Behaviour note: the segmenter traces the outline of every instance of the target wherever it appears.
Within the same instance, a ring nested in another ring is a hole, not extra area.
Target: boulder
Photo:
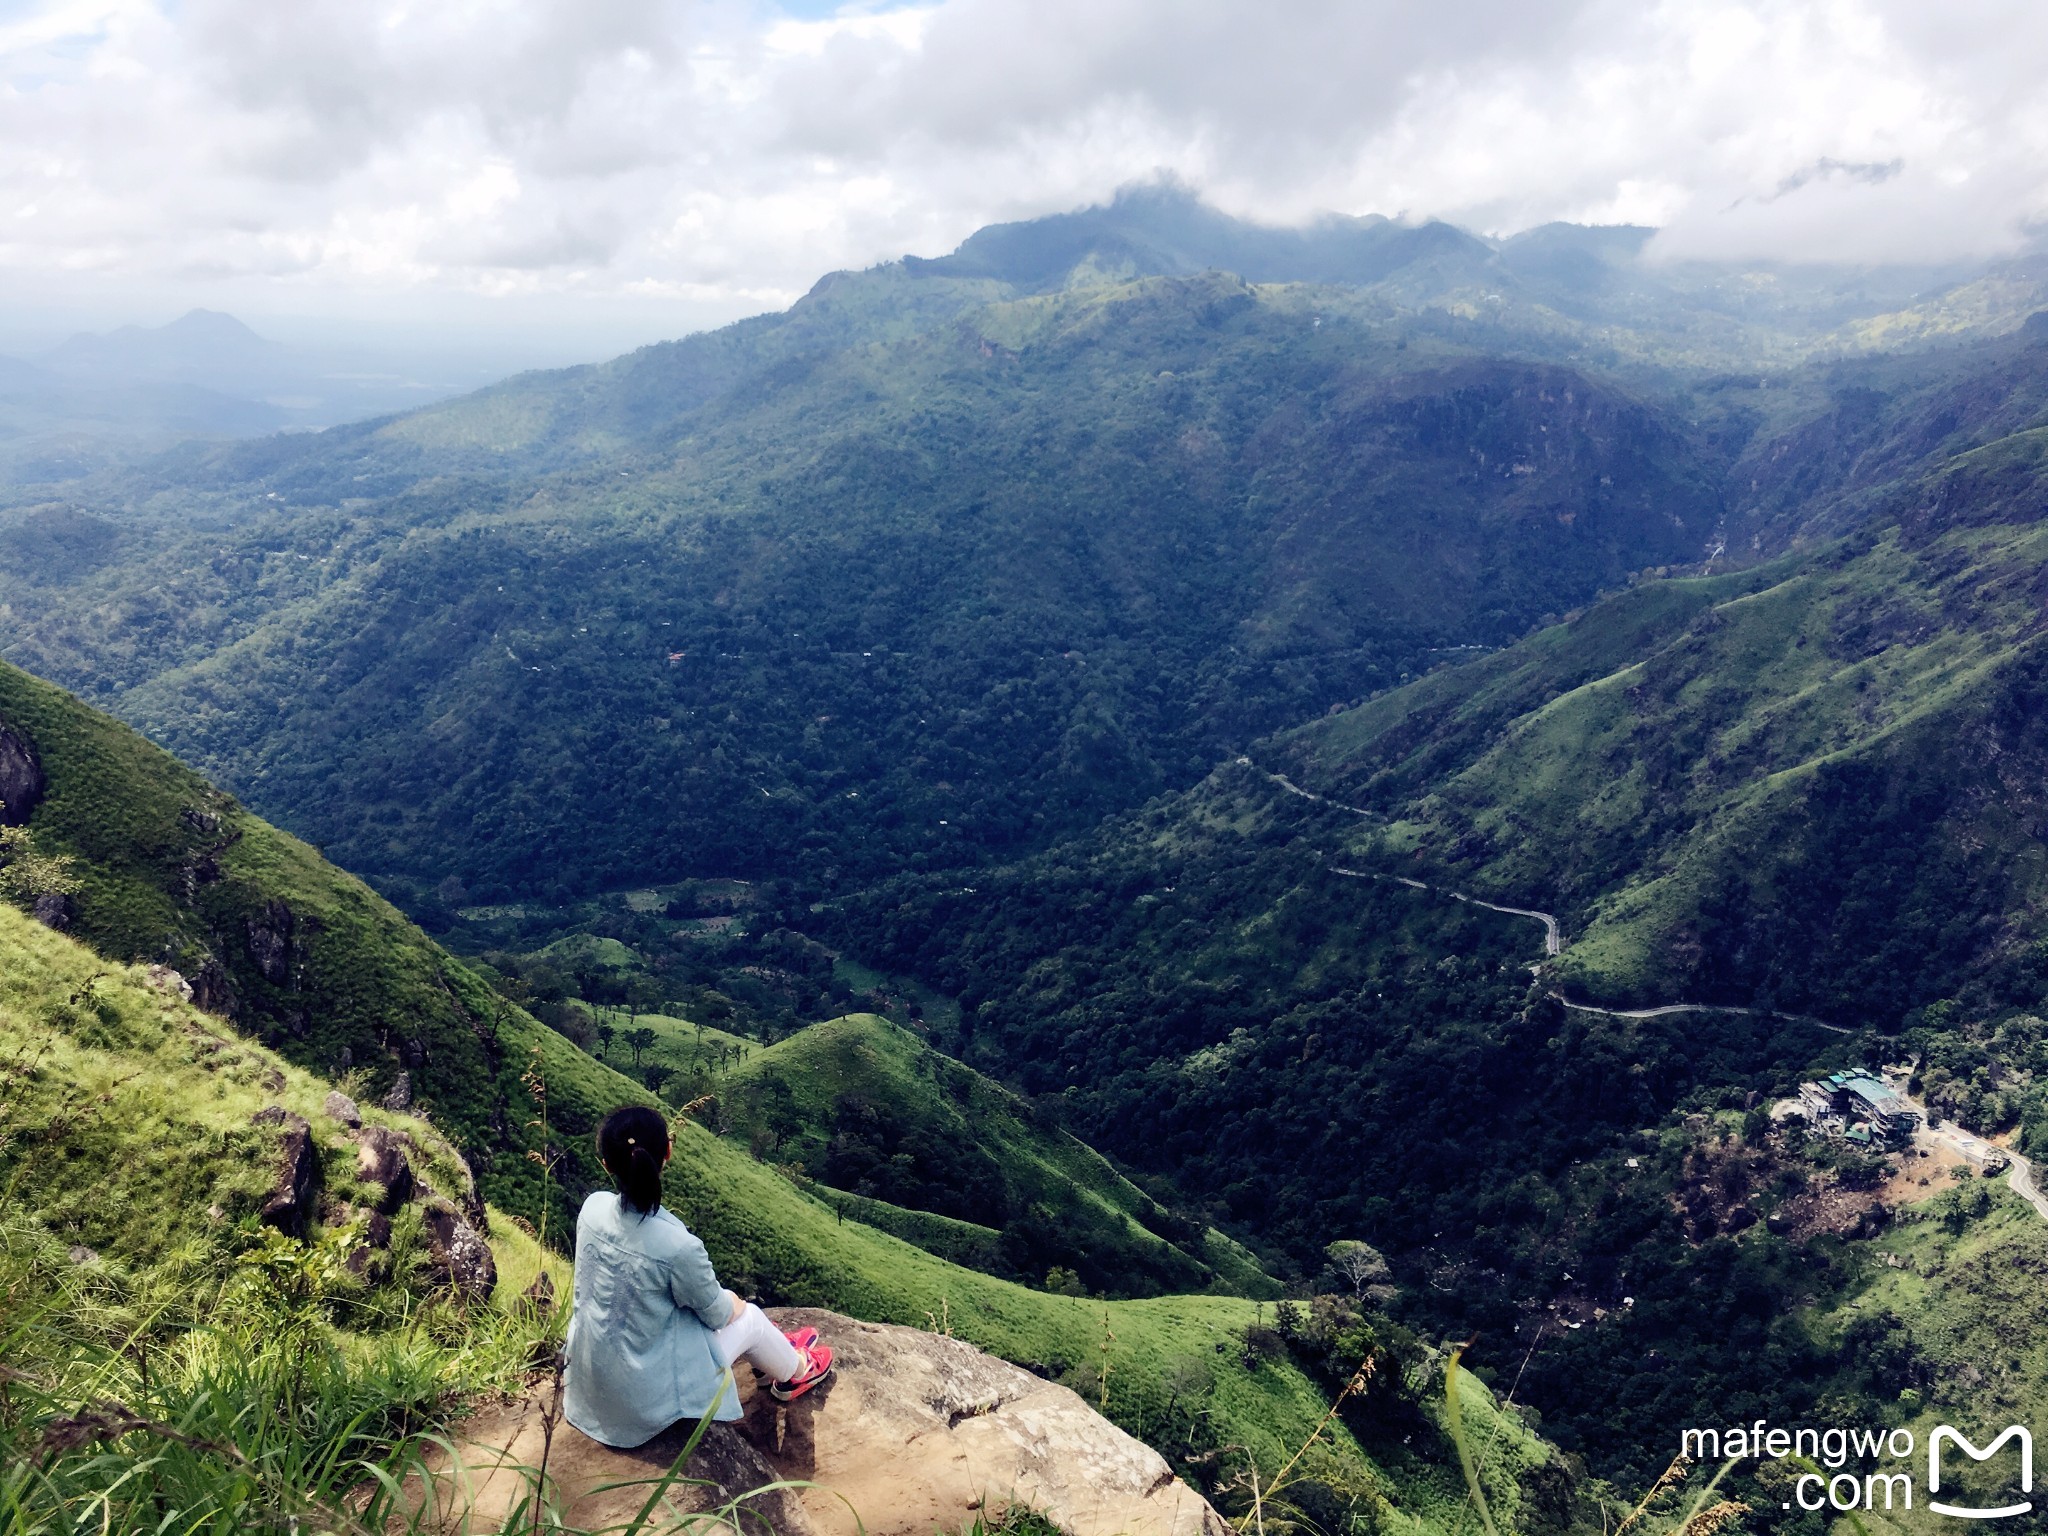
[[[76,903],[69,894],[50,892],[39,895],[34,899],[31,914],[36,921],[58,932],[64,932],[70,929],[76,918]]]
[[[147,971],[147,980],[151,986],[188,1002],[193,1001],[193,988],[178,971],[162,964],[151,964]]]
[[[423,1229],[429,1245],[430,1262],[441,1281],[469,1300],[488,1301],[497,1281],[495,1261],[487,1243],[453,1206],[438,1200],[423,1211]]]
[[[351,1129],[360,1129],[363,1124],[359,1108],[353,1099],[335,1089],[328,1093],[323,1105],[324,1113],[330,1118]]]
[[[358,1132],[357,1178],[381,1191],[374,1207],[386,1216],[397,1210],[414,1193],[415,1181],[402,1136],[380,1126],[366,1126]]]
[[[496,1533],[530,1521],[531,1470],[540,1466],[545,1451],[552,1510],[565,1530],[623,1531],[636,1520],[653,1491],[687,1446],[693,1423],[680,1424],[639,1448],[623,1451],[600,1445],[558,1419],[550,1437],[545,1424],[553,1388],[546,1387],[508,1404],[492,1404],[453,1429],[454,1458],[443,1452],[430,1455],[430,1487],[435,1510],[429,1528],[445,1533]],[[774,1485],[777,1475],[746,1437],[730,1425],[713,1424],[708,1429],[645,1528],[651,1532],[684,1529],[686,1517],[720,1509],[737,1496]],[[749,1498],[740,1529],[762,1536],[814,1536],[813,1528],[793,1491],[778,1489]],[[731,1536],[732,1526],[707,1523],[705,1536]],[[408,1489],[423,1503],[417,1480]]]
[[[25,735],[4,723],[0,723],[0,825],[17,826],[26,824],[46,791],[46,779],[33,744]]]
[[[252,1116],[252,1125],[277,1127],[280,1132],[280,1158],[273,1186],[258,1215],[261,1222],[295,1238],[304,1238],[309,1227],[319,1182],[318,1154],[307,1120],[273,1104]]]
[[[712,1424],[682,1474],[715,1486],[675,1488],[669,1500],[676,1513],[718,1508],[736,1495],[765,1490],[745,1505],[740,1526],[790,1536],[931,1536],[932,1531],[961,1531],[1012,1503],[1029,1505],[1070,1536],[1229,1536],[1225,1522],[1157,1453],[1102,1418],[1079,1396],[953,1339],[906,1328],[866,1324],[807,1308],[772,1312],[780,1327],[816,1326],[837,1352],[835,1376],[794,1404],[777,1404],[743,1365],[737,1373],[745,1416],[738,1427]],[[545,1387],[513,1404],[491,1406],[457,1428],[454,1459],[438,1457],[432,1479],[446,1531],[496,1531],[527,1494],[526,1469],[540,1463],[543,1411],[553,1389]],[[555,1426],[547,1466],[567,1524],[584,1529],[616,1527],[632,1516],[687,1443],[692,1424],[679,1424],[636,1451],[604,1448],[562,1422]],[[639,1484],[603,1493],[606,1484]]]
[[[405,1112],[411,1108],[413,1097],[410,1070],[401,1069],[397,1074],[392,1087],[381,1100],[382,1107],[395,1112]]]
[[[1028,1505],[1074,1536],[1225,1536],[1229,1528],[1200,1495],[1180,1481],[1161,1455],[1104,1419],[1077,1394],[952,1338],[909,1328],[863,1323],[813,1309],[777,1309],[771,1314],[785,1331],[813,1325],[836,1352],[835,1377],[792,1405],[779,1405],[746,1368],[738,1371],[750,1436],[782,1478],[816,1482],[799,1495],[819,1536],[915,1536],[970,1527],[979,1512],[1014,1502]]]

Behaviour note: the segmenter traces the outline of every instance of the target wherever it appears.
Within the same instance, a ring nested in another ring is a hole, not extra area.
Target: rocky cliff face
[[[773,1311],[783,1329],[814,1325],[838,1353],[835,1377],[794,1404],[779,1404],[740,1366],[743,1421],[710,1427],[664,1501],[675,1516],[717,1509],[738,1497],[747,1500],[743,1526],[765,1524],[783,1536],[925,1536],[959,1530],[1012,1504],[1028,1505],[1072,1536],[1225,1536],[1227,1526],[1157,1453],[1106,1421],[1074,1393],[950,1338],[906,1328],[864,1323],[810,1308]],[[459,1462],[443,1457],[432,1490],[447,1530],[497,1531],[529,1495],[544,1450],[547,1388],[539,1393],[479,1413],[457,1429]],[[633,1518],[686,1447],[693,1424],[681,1424],[634,1451],[599,1446],[563,1422],[546,1445],[549,1489],[570,1526],[611,1528]]]
[[[0,722],[0,825],[24,826],[45,792],[45,776],[37,754],[27,737]]]

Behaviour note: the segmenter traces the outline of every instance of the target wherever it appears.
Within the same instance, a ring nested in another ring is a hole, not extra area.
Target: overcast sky
[[[1493,233],[1554,219],[1657,223],[1676,254],[1911,260],[2014,249],[2048,210],[2048,5],[2038,0],[1347,0],[947,0],[931,5],[774,6],[747,0],[0,0],[0,335],[93,322],[160,321],[195,303],[231,309],[273,329],[337,320],[368,334],[432,320],[600,351],[787,303],[826,270],[948,250],[980,225],[1096,202],[1126,182],[1170,170],[1234,213],[1285,222],[1326,210],[1443,217]]]

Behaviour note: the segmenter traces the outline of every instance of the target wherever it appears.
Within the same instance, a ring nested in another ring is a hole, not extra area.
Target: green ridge
[[[943,1241],[958,1247],[995,1228],[1007,1239],[996,1262],[1004,1273],[1036,1282],[1055,1266],[1074,1271],[1089,1289],[1116,1293],[1220,1289],[1270,1298],[1278,1289],[1247,1253],[1222,1235],[1168,1211],[1113,1169],[1101,1155],[1042,1118],[1026,1101],[887,1020],[867,1013],[813,1025],[774,1045],[754,1051],[719,1079],[722,1113],[736,1135],[769,1158],[851,1194],[974,1224],[974,1234],[946,1229]]]

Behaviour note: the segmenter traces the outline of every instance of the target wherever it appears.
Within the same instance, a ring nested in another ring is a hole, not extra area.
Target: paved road
[[[1928,1110],[1924,1103],[1907,1097],[1906,1102],[1922,1114],[1924,1122],[1917,1135],[1940,1143],[1954,1150],[1973,1166],[1981,1166],[1991,1156],[2003,1157],[2009,1161],[2009,1187],[2044,1219],[2048,1221],[2048,1195],[2044,1195],[2039,1186],[2035,1167],[2029,1159],[2009,1149],[1997,1146],[1951,1123],[1935,1126],[1927,1123]]]
[[[1247,756],[1241,756],[1235,760],[1239,765],[1251,767],[1288,792],[1299,797],[1362,817],[1368,817],[1370,813],[1360,808],[1332,800],[1322,795],[1301,788],[1283,774],[1260,768]]]
[[[1523,909],[1494,903],[1446,888],[1431,886],[1412,878],[1395,875],[1383,875],[1331,865],[1331,872],[1344,876],[1369,880],[1386,879],[1414,889],[1450,897],[1455,900],[1505,914],[1528,918],[1542,923],[1545,928],[1545,954],[1554,957],[1562,952],[1562,933],[1557,919],[1551,914],[1531,909]]]
[[[1558,992],[1551,993],[1568,1009],[1626,1018],[1644,1019],[1690,1012],[1733,1014],[1776,1018],[1808,1024],[1846,1037],[1857,1032],[1810,1016],[1737,1006],[1679,1002],[1634,1009],[1617,1009],[1577,1002]],[[1412,878],[1331,866],[1331,872],[1353,878],[1391,880],[1417,890],[1437,894],[1504,914],[1528,918],[1544,924],[1546,957],[1557,957],[1563,948],[1562,928],[1554,914],[1494,903],[1443,887],[1433,886]],[[1300,788],[1283,775],[1257,767],[1249,757],[1239,757],[1238,764],[1253,767],[1270,780],[1294,795],[1363,817],[1371,813]]]
[[[2048,1195],[2043,1194],[2036,1180],[2036,1172],[2032,1162],[2016,1153],[2007,1153],[2013,1159],[2008,1183],[2011,1189],[2030,1204],[2044,1220],[2048,1220]]]
[[[1617,1009],[1573,1001],[1560,992],[1552,993],[1567,1009],[1626,1018],[1643,1019],[1690,1012],[1741,1015],[1776,1018],[1813,1025],[1818,1028],[1846,1036],[1853,1035],[1857,1032],[1846,1027],[1833,1025],[1811,1016],[1737,1006],[1682,1002],[1635,1009]]]
[[[1994,1146],[1951,1124],[1931,1128],[1925,1124],[1926,1107],[1910,1100],[1923,1116],[1922,1134],[1952,1147],[1972,1163],[1979,1165],[1992,1154],[2010,1159],[2009,1187],[2048,1221],[2048,1195],[2041,1190],[2033,1163],[2019,1154]],[[1767,1017],[1807,1024],[1839,1035],[1852,1036],[1856,1031],[1804,1015],[1729,1005],[1677,1002],[1632,1009],[1616,1009],[1575,1001],[1555,990],[1550,994],[1568,1009],[1622,1018],[1647,1019],[1683,1013],[1708,1013]],[[1554,914],[1497,904],[1411,878],[1331,866],[1333,873],[1353,878],[1391,880],[1411,888],[1440,895],[1497,912],[1536,920],[1544,924],[1546,957],[1555,957],[1562,952],[1562,931]],[[1371,813],[1298,787],[1284,775],[1258,768],[1261,773],[1288,793],[1365,818]],[[1256,768],[1249,757],[1240,757],[1237,763]]]

